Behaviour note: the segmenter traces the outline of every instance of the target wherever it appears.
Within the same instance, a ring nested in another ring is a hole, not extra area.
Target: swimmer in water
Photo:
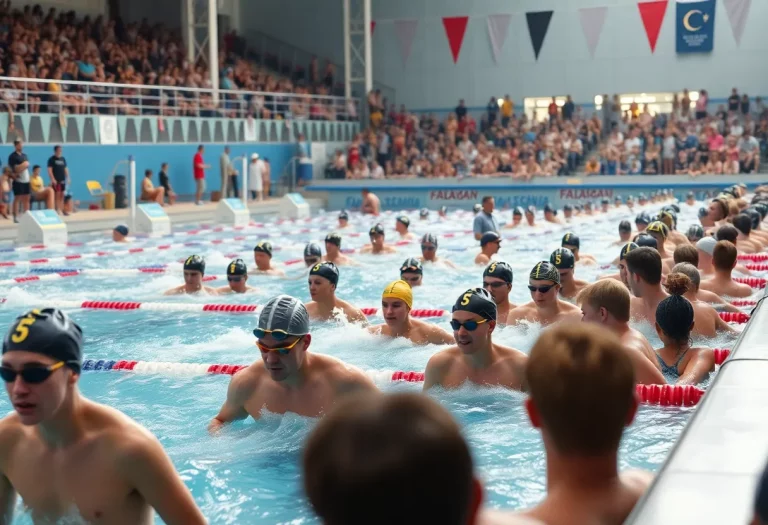
[[[356,265],[352,259],[341,253],[342,236],[336,232],[330,233],[325,237],[325,242],[326,254],[322,260],[326,262],[332,262],[337,266],[352,265]]]
[[[598,264],[596,260],[592,255],[580,253],[580,238],[572,232],[568,232],[562,237],[561,247],[569,249],[574,255],[576,262],[588,265]]]
[[[217,289],[217,294],[230,294],[228,293],[241,294],[256,291],[256,289],[247,285],[247,281],[248,277],[247,272],[247,264],[241,259],[234,259],[227,267],[226,273],[228,282],[228,286],[221,287]]]
[[[707,209],[707,218],[715,224],[726,219],[729,215],[730,208],[729,203],[729,199],[725,197],[718,197],[709,202]]]
[[[308,268],[313,266],[322,260],[322,251],[319,245],[313,242],[309,242],[311,243],[306,244],[303,253],[303,257],[306,267]]]
[[[418,239],[416,235],[408,230],[410,224],[410,220],[406,215],[401,215],[396,218],[395,229],[399,235],[401,240],[413,240]]]
[[[499,386],[516,390],[524,390],[524,379],[527,356],[514,348],[503,346],[493,342],[492,335],[496,327],[497,315],[497,307],[489,292],[480,288],[472,288],[460,295],[453,306],[451,324],[456,344],[433,355],[427,363],[423,388],[425,391],[436,386],[447,388],[458,388],[467,382],[485,386]]]
[[[737,251],[735,246],[729,241],[718,241],[714,247],[711,259],[714,272],[710,278],[701,282],[701,288],[713,292],[720,296],[743,298],[751,296],[754,291],[749,285],[735,282],[732,277],[732,272],[736,266],[737,260]]]
[[[446,218],[447,216],[447,207],[445,206],[441,206],[438,211],[438,216],[441,218]]]
[[[720,231],[725,228],[735,230],[736,236],[736,245],[739,252],[747,254],[756,253],[762,251],[764,247],[762,243],[756,236],[752,236],[752,218],[748,215],[743,213],[733,217],[731,225],[727,225],[721,226],[718,230],[717,236],[718,240],[728,240],[721,238]]]
[[[256,273],[274,276],[285,276],[285,272],[281,269],[273,267],[271,263],[272,259],[273,249],[272,244],[268,241],[260,241],[254,248],[254,261],[256,266],[252,269],[252,273]]]
[[[648,225],[652,222],[650,217],[647,212],[643,211],[636,216],[635,221],[635,225],[638,233],[641,233],[645,231]]]
[[[308,281],[309,290],[312,301],[305,305],[306,309],[311,320],[325,321],[336,318],[339,314],[351,322],[360,322],[367,325],[367,319],[360,309],[335,296],[339,278],[339,270],[332,262],[319,262],[310,269]]]
[[[217,295],[217,290],[203,285],[203,281],[206,264],[204,259],[197,255],[192,255],[185,260],[183,267],[184,284],[167,290],[163,295],[194,294],[201,292],[213,295]]]
[[[348,227],[349,225],[349,216],[347,211],[345,210],[341,210],[338,215],[338,229],[344,229]]]
[[[510,310],[518,306],[509,302],[509,295],[512,289],[513,277],[513,272],[510,265],[502,261],[493,262],[483,271],[483,288],[489,292],[497,308],[497,324],[501,326],[506,325],[507,318]]]
[[[578,295],[578,302],[582,311],[582,321],[601,325],[618,336],[632,362],[638,384],[662,384],[666,383],[656,359],[656,354],[653,348],[642,333],[629,326],[631,297],[627,288],[616,281],[610,280],[603,280],[589,285]]]
[[[692,192],[688,192],[686,195],[686,199],[685,203],[689,206],[693,207],[696,203],[696,201],[695,194]]]
[[[425,263],[429,262],[444,265],[451,268],[456,268],[455,264],[449,260],[437,257],[438,240],[436,236],[432,234],[425,234],[421,240],[421,246],[422,256],[419,258],[420,262]]]
[[[490,231],[484,233],[480,240],[481,252],[475,257],[474,264],[487,264],[492,260],[494,255],[499,252],[500,248],[501,238],[498,233]]]
[[[405,281],[399,280],[386,285],[382,295],[382,314],[386,323],[368,327],[369,332],[394,338],[403,337],[416,344],[449,344],[453,342],[453,337],[446,331],[435,324],[428,323],[411,317],[409,312],[412,308],[413,296],[411,287]]]
[[[370,244],[364,246],[360,249],[360,253],[382,254],[389,253],[395,253],[398,251],[394,248],[385,244],[385,233],[382,224],[378,223],[372,227],[369,232]]]
[[[614,197],[614,209],[620,209],[623,203],[623,198],[619,195],[618,195]]]
[[[429,219],[429,210],[426,208],[421,208],[420,212],[419,213],[419,218],[421,221],[425,221]]]
[[[528,226],[536,229],[539,225],[535,223],[535,216],[536,208],[531,205],[526,208],[525,214],[525,218]]]
[[[113,229],[112,234],[112,240],[117,243],[128,243],[131,241],[127,238],[129,234],[129,230],[127,226],[123,225],[118,225]]]
[[[630,222],[626,220],[622,220],[619,224],[618,229],[620,239],[612,244],[615,245],[619,245],[623,246],[631,241],[632,232],[632,228]]]
[[[423,270],[421,262],[415,258],[409,258],[404,261],[400,268],[400,279],[408,283],[412,287],[421,286],[423,278]]]
[[[531,302],[521,305],[510,311],[507,321],[509,325],[517,324],[523,321],[539,323],[543,326],[566,320],[578,320],[582,317],[580,309],[574,305],[559,299],[558,294],[561,287],[560,282],[560,275],[556,267],[549,262],[543,261],[534,266],[530,273],[528,286],[532,298]]]
[[[608,198],[605,198],[601,199],[601,212],[604,213],[608,213],[610,210],[610,201]]]
[[[48,308],[31,310],[16,319],[3,342],[0,373],[14,411],[0,420],[0,501],[2,505],[1,523],[12,524],[18,494],[33,523],[124,523],[147,525],[154,523],[153,508],[165,523],[177,525],[203,525],[207,522],[157,439],[145,428],[115,409],[94,402],[81,395],[77,384],[81,374],[83,335],[81,329],[62,310]]]
[[[629,284],[627,280],[627,276],[625,258],[626,254],[640,246],[632,241],[623,246],[620,252],[617,263],[616,263],[619,269],[619,274],[611,274],[602,276],[597,280],[610,279],[621,281],[628,290],[629,288]]]
[[[645,232],[656,240],[657,245],[656,249],[661,257],[663,266],[663,273],[667,274],[674,264],[673,255],[668,252],[666,248],[666,240],[669,233],[668,227],[660,221],[655,221],[649,224]]]
[[[645,206],[647,203],[648,205],[648,198],[644,193],[640,193],[638,197],[638,204],[641,206]]]
[[[761,230],[762,216],[756,207],[751,207],[744,210],[742,214],[750,219],[750,226],[747,235],[751,241],[757,243],[761,246],[761,250],[765,248],[768,243],[768,232]],[[745,233],[743,229],[739,228],[741,233]],[[736,226],[736,219],[734,219],[734,226]]]
[[[662,262],[658,251],[652,248],[642,246],[629,252],[625,257],[629,287],[634,296],[631,300],[631,317],[639,321],[654,322],[657,305],[668,295],[661,287],[662,271]]]
[[[659,215],[659,220],[665,224],[668,228],[668,241],[677,246],[690,243],[689,242],[685,235],[678,231],[677,230],[677,212],[670,206],[661,211]]]
[[[569,204],[567,204],[563,206],[563,212],[564,222],[569,223],[571,220],[573,216],[573,207]]]
[[[586,201],[583,207],[584,210],[584,214],[588,216],[593,216],[597,214],[593,208],[592,202],[590,201]]]
[[[345,396],[378,391],[375,385],[362,371],[330,356],[308,352],[311,342],[309,315],[305,307],[298,299],[285,295],[279,295],[269,300],[259,313],[258,326],[253,331],[262,358],[232,376],[224,404],[208,426],[209,433],[215,434],[227,423],[251,417],[259,420],[263,409],[279,415],[289,412],[308,417],[318,417],[330,409],[334,404]]]
[[[560,279],[561,287],[559,291],[559,296],[564,299],[569,300],[574,299],[582,289],[589,284],[585,281],[576,279],[574,275],[575,269],[575,259],[573,254],[568,248],[557,248],[550,256],[550,263],[556,267],[560,275]]]
[[[361,212],[364,214],[371,214],[377,217],[380,213],[380,199],[375,194],[371,192],[367,189],[363,189],[361,193],[363,198],[361,206]]]
[[[719,331],[734,334],[739,332],[720,318],[718,311],[709,303],[713,302],[726,311],[739,312],[737,308],[727,303],[715,293],[700,290],[701,277],[697,268],[692,263],[678,263],[673,267],[671,275],[676,273],[685,275],[689,281],[685,283],[687,288],[683,296],[690,302],[694,309],[696,322],[696,333],[705,337],[715,337]]]
[[[633,196],[631,195],[629,195],[626,200],[626,204],[629,210],[632,211],[634,208],[635,204],[635,200]]]
[[[661,370],[668,384],[695,385],[706,379],[715,368],[714,354],[711,348],[691,347],[691,333],[694,326],[695,310],[689,301],[682,296],[688,289],[689,280],[684,274],[674,273],[667,277],[667,287],[671,295],[659,303],[655,316],[655,329],[664,346],[656,351]]]
[[[699,262],[697,266],[700,271],[701,275],[707,279],[711,278],[715,272],[713,264],[713,257],[714,249],[718,241],[713,236],[707,236],[696,242],[696,247],[699,258]],[[744,266],[738,262],[738,258],[734,270],[745,275],[752,275],[752,272]]]
[[[716,226],[715,222],[709,217],[709,213],[708,208],[701,207],[698,212],[698,218],[702,227],[708,230]]]
[[[512,222],[505,225],[504,228],[509,229],[513,229],[519,227],[522,223],[523,216],[523,212],[522,208],[518,206],[514,208],[512,215]]]
[[[658,244],[655,238],[648,233],[640,233],[634,237],[634,243],[641,247],[648,247],[653,249],[657,251]]]
[[[686,234],[686,237],[690,243],[695,244],[706,235],[705,234],[703,227],[697,224],[695,224],[690,226]]]

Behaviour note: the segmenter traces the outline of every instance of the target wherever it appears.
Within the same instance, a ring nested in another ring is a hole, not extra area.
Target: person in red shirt
[[[195,201],[197,205],[202,205],[202,199],[205,188],[205,170],[210,168],[210,166],[204,163],[203,155],[204,149],[204,145],[199,145],[193,160],[193,171],[196,188],[196,196]]]
[[[548,107],[548,112],[550,120],[550,122],[552,122],[556,121],[558,114],[558,108],[555,97],[552,97],[552,100]]]
[[[355,138],[348,148],[348,165],[349,169],[354,169],[360,161],[360,147],[359,149],[360,142],[359,137],[355,137]]]

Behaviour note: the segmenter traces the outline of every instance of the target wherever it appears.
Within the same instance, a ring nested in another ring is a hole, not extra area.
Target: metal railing
[[[174,117],[280,118],[286,120],[359,121],[361,113],[361,100],[356,98],[348,99],[344,97],[236,90],[181,87],[21,78],[15,77],[0,77],[0,106],[17,113],[59,113],[64,110],[72,114],[101,115],[152,115]]]

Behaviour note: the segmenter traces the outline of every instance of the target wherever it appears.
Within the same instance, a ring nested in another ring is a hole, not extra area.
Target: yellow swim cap
[[[402,280],[398,280],[392,282],[385,287],[382,295],[382,299],[387,298],[393,298],[401,300],[411,309],[413,301],[413,296],[411,286],[406,282]]]

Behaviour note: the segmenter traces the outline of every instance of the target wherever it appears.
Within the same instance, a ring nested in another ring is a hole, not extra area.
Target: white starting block
[[[220,224],[224,224],[237,227],[241,227],[248,226],[250,219],[250,215],[248,210],[242,200],[234,198],[221,199],[217,206],[215,217],[215,221]]]
[[[61,219],[55,210],[46,209],[44,210],[31,210],[23,214],[19,219],[17,243],[22,245],[33,244],[53,245],[58,244],[66,244],[68,241],[68,231],[66,225]]]
[[[136,224],[135,225],[136,233],[155,235],[169,235],[171,232],[171,224],[168,216],[160,205],[156,203],[137,204]]]
[[[280,212],[280,217],[284,218],[301,219],[305,219],[310,217],[310,208],[301,194],[295,193],[288,193],[281,199]]]

